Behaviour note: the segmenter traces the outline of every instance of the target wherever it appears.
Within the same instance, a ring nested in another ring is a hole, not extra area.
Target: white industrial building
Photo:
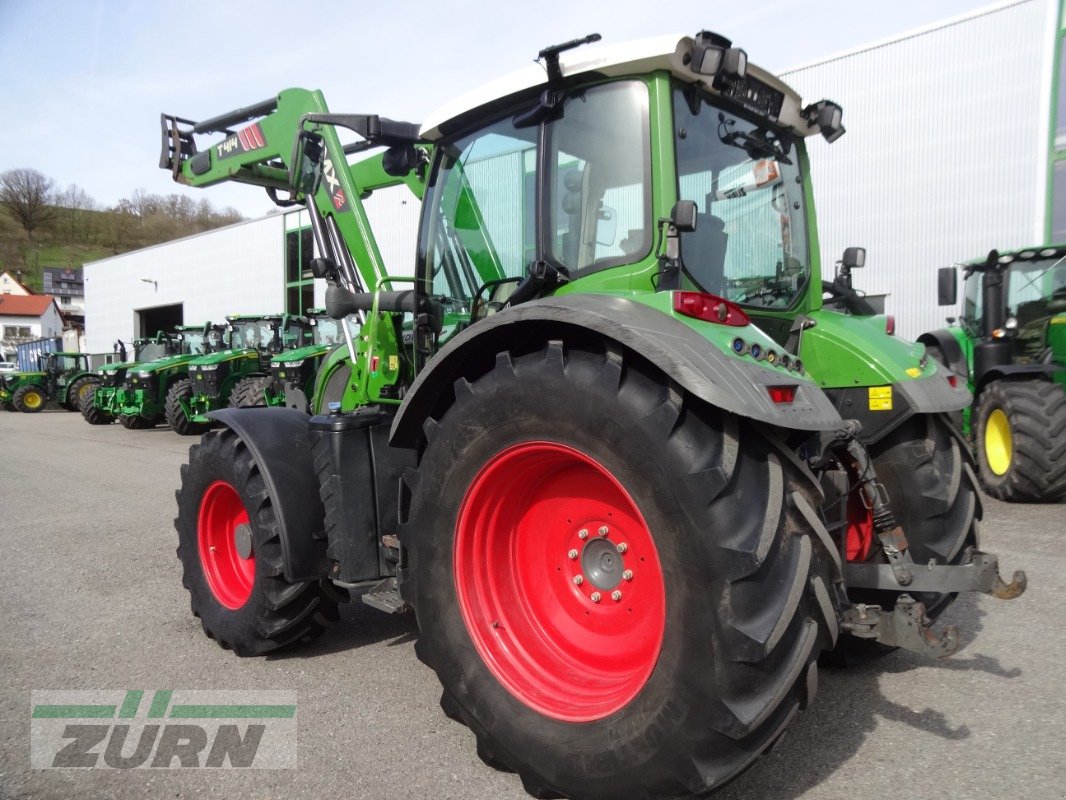
[[[983,255],[992,247],[1017,248],[1052,240],[1066,241],[1066,109],[1052,93],[1066,82],[1053,81],[1061,38],[1059,0],[1011,0],[950,20],[779,73],[809,102],[825,97],[842,104],[847,135],[830,146],[819,138],[809,139],[824,277],[831,278],[834,261],[847,245],[864,245],[868,250],[867,267],[853,279],[857,288],[887,296],[886,312],[896,316],[899,335],[911,338],[940,325],[953,310],[936,307],[936,268]],[[226,314],[294,311],[322,301],[323,286],[309,279],[309,224],[304,212],[290,212],[247,222],[85,265],[87,347],[90,352],[107,352],[116,338],[127,340],[179,321],[191,324],[220,319]],[[376,192],[365,202],[390,274],[410,274],[414,263],[418,204],[404,186]]]

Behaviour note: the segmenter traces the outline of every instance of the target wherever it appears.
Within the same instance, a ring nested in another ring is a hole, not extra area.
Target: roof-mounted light
[[[837,103],[827,100],[822,100],[805,107],[801,114],[809,124],[818,127],[824,139],[830,143],[834,142],[846,132],[842,122],[842,107]]]
[[[684,58],[685,64],[695,73],[712,76],[722,75],[729,78],[742,79],[746,76],[747,54],[743,49],[732,47],[732,42],[728,38],[709,31],[700,31],[693,39],[693,48]]]

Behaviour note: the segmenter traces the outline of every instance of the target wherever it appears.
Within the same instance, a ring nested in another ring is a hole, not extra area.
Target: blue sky
[[[647,0],[498,2],[407,2],[370,5],[354,2],[286,1],[173,3],[144,0],[0,0],[0,170],[30,166],[53,178],[62,188],[74,183],[107,206],[138,188],[154,193],[182,192],[257,217],[272,208],[261,190],[232,184],[197,190],[177,186],[158,165],[160,111],[198,120],[262,100],[291,85],[322,89],[333,111],[372,113],[417,122],[453,96],[529,63],[543,46],[599,31],[608,42],[707,28],[731,37],[753,62],[776,71],[988,6],[976,0],[898,0],[888,3],[824,0],[661,3]]]

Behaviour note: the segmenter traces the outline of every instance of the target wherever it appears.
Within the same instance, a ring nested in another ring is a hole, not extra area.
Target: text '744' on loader
[[[970,402],[921,347],[886,335],[883,321],[825,310],[805,137],[842,135],[840,107],[827,101],[810,104],[719,35],[704,32],[595,50],[576,49],[598,35],[543,50],[539,66],[454,101],[420,127],[375,116],[330,114],[320,93],[300,90],[200,123],[164,116],[162,165],[180,182],[200,187],[230,179],[264,187],[279,200],[307,206],[331,317],[357,316],[355,336],[343,325],[351,368],[365,376],[358,405],[314,417],[290,408],[222,409],[208,415],[221,425],[191,449],[178,497],[178,549],[193,607],[209,636],[241,655],[261,654],[311,639],[336,617],[338,595],[350,593],[383,610],[414,609],[421,632],[415,651],[438,674],[445,713],[473,729],[486,762],[518,772],[532,795],[589,798],[700,796],[727,782],[767,749],[815,694],[818,654],[863,639],[941,656],[959,646],[954,630],[933,631],[932,623],[959,591],[980,591],[1009,599],[1024,591],[1024,574],[1002,582],[995,557],[976,549],[981,506],[967,452],[942,417]],[[426,178],[414,285],[386,274],[345,156],[373,147],[388,148],[376,162],[388,175]],[[213,132],[224,140],[199,150],[195,136]],[[339,128],[359,134],[355,143],[341,144]]]

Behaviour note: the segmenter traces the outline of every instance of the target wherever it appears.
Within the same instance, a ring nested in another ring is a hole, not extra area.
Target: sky
[[[75,183],[105,207],[139,189],[155,194],[182,193],[256,218],[274,208],[261,189],[229,183],[199,190],[177,185],[159,165],[161,111],[196,121],[263,100],[291,86],[322,89],[333,112],[372,113],[417,123],[453,96],[529,64],[543,47],[598,31],[606,44],[670,33],[691,34],[706,28],[730,37],[756,63],[775,72],[989,6],[982,0],[895,0],[886,3],[836,0],[696,0],[686,3],[639,0],[536,0],[530,3],[414,0],[380,4],[318,0],[161,2],[149,0],[0,0],[0,171],[29,166],[54,179],[61,189]]]

